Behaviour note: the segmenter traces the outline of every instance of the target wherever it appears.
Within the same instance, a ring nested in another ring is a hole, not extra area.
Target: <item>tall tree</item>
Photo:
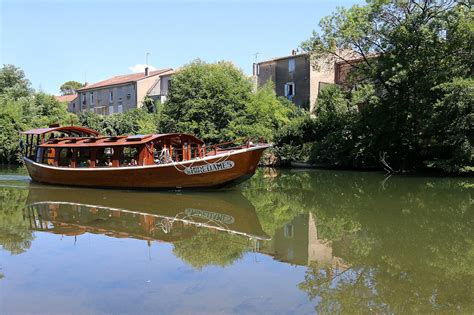
[[[9,64],[5,64],[0,70],[0,95],[10,97],[16,99],[28,96],[32,92],[31,85],[30,81],[26,78],[24,72],[19,68],[13,65]]]
[[[428,165],[439,159],[451,159],[455,156],[463,158],[455,160],[458,166],[472,163],[472,115],[469,132],[456,131],[457,136],[464,138],[452,142],[444,141],[444,128],[437,120],[436,128],[433,127],[433,119],[442,109],[441,101],[448,90],[439,87],[458,78],[470,78],[474,72],[474,14],[467,0],[450,1],[432,0],[399,1],[381,0],[368,0],[366,5],[348,8],[339,8],[337,12],[320,21],[321,33],[314,33],[312,37],[301,46],[315,58],[325,57],[330,62],[336,61],[345,63],[353,69],[349,79],[360,87],[371,85],[364,91],[371,91],[378,97],[378,101],[364,107],[361,114],[365,124],[371,132],[373,154],[386,154],[388,162],[398,168],[409,169]],[[461,113],[472,112],[474,104],[460,104],[468,110],[452,111]],[[463,82],[464,94],[474,88],[471,81]]]
[[[244,114],[245,105],[250,101],[252,93],[252,84],[243,73],[232,64],[228,62],[221,62],[214,64],[210,64],[197,60],[185,66],[173,76],[168,100],[163,108],[161,124],[162,131],[169,132],[188,132],[199,136],[208,142],[217,142],[230,140],[234,133],[228,124]]]
[[[77,89],[83,87],[83,84],[79,82],[75,81],[68,81],[61,85],[60,90],[61,94],[64,95],[68,95],[75,94]]]

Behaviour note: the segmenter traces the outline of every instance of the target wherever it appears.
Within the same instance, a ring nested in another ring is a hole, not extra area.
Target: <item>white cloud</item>
[[[145,71],[145,67],[147,67],[147,65],[145,64],[137,64],[135,65],[128,68],[128,69],[134,73],[140,73]],[[151,65],[148,65],[149,71],[153,71],[158,69]]]

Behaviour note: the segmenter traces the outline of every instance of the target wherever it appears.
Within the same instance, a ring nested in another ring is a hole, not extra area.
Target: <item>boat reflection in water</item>
[[[133,238],[151,241],[175,242],[195,236],[199,229],[204,229],[218,233],[228,233],[245,237],[249,240],[257,242],[270,239],[263,231],[253,206],[247,199],[238,192],[206,194],[185,194],[130,192],[106,190],[49,188],[41,188],[37,185],[34,189],[30,189],[25,210],[26,217],[32,229],[38,231],[44,231],[56,234],[75,236],[87,233],[101,234],[118,238]]]

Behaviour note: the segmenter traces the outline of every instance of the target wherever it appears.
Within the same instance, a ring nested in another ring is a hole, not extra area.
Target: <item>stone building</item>
[[[254,64],[253,70],[253,74],[256,79],[258,88],[271,80],[275,86],[275,91],[278,96],[283,96],[290,100],[299,107],[307,109],[313,112],[320,91],[329,84],[334,84],[335,75],[334,74],[334,65],[321,62],[315,67],[311,62],[309,54],[298,54],[293,50],[292,55],[271,59]]]
[[[140,73],[116,76],[96,83],[87,85],[77,90],[78,96],[78,104],[70,111],[77,112],[92,111],[103,115],[107,115],[115,113],[121,113],[134,108],[138,108],[142,107],[145,96],[149,95],[156,99],[166,97],[168,90],[168,84],[162,84],[162,79],[169,83],[169,76],[172,72],[172,69],[166,69],[150,71],[146,67],[145,72]]]

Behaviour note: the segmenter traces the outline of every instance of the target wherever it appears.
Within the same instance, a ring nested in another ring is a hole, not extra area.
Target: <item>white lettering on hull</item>
[[[229,161],[226,161],[215,163],[210,164],[191,167],[186,168],[183,172],[187,175],[194,175],[212,172],[220,171],[230,169],[234,167],[235,165],[234,161],[227,160]]]

